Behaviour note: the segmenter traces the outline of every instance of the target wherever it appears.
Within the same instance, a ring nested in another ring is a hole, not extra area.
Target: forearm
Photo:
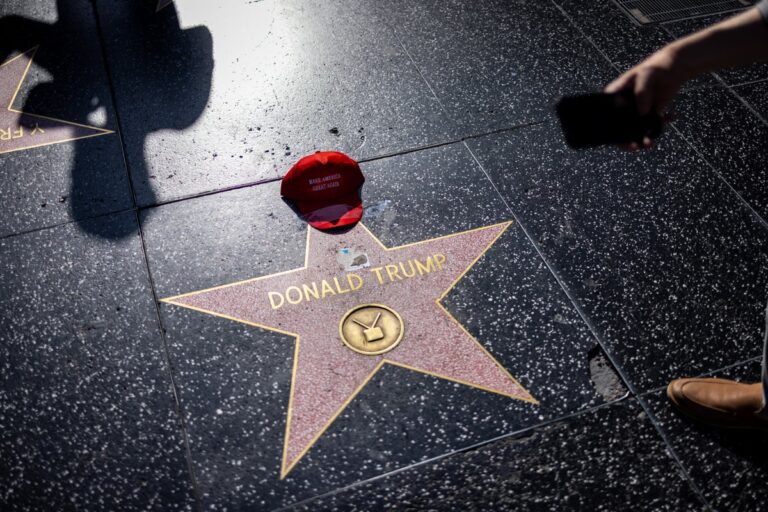
[[[758,61],[768,60],[768,24],[758,9],[754,8],[669,44],[667,48],[676,68],[686,80],[707,72],[723,68],[743,65]]]

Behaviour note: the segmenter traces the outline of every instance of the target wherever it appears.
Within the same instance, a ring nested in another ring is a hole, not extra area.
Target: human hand
[[[631,91],[635,96],[638,112],[641,116],[654,111],[666,121],[670,118],[666,115],[666,110],[679,91],[685,80],[685,75],[681,65],[676,62],[674,48],[667,46],[656,52],[640,63],[624,73],[605,87],[604,92],[613,93],[625,90]],[[645,137],[642,143],[633,142],[628,145],[621,147],[633,151],[642,148],[650,148],[653,143],[651,138]]]

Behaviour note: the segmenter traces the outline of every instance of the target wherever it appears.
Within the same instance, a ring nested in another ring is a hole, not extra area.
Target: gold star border
[[[105,135],[114,133],[114,131],[97,127],[37,114],[32,114],[18,110],[12,107],[28,73],[38,49],[39,45],[32,48],[13,57],[0,64],[1,68],[12,62],[29,54],[29,60],[15,91],[11,98],[6,110],[18,114],[22,114],[29,117],[44,119],[59,122],[68,125],[81,127],[97,131],[98,133],[89,134],[35,145],[9,149],[4,150],[0,149],[0,154],[8,153],[52,145]]]
[[[307,446],[292,463],[286,466],[292,414],[295,381],[300,347],[300,335],[273,327],[196,307],[176,302],[178,299],[206,292],[230,287],[305,270],[308,266],[311,234],[311,228],[307,227],[307,233],[304,263],[302,267],[196,291],[161,299],[160,302],[174,305],[252,326],[295,337],[295,345],[292,374],[280,476],[282,481],[328,429],[351,402],[385,364],[389,364],[478,389],[537,405],[540,404],[497,360],[445,307],[441,302],[467,273],[486,253],[506,231],[513,222],[507,221],[394,247],[386,247],[363,223],[359,224],[383,250],[388,252],[409,247],[416,246],[481,230],[501,226],[505,226],[467,267],[435,301],[437,305],[487,356],[512,381],[527,394],[529,398],[522,398],[450,377],[414,367],[398,362],[382,359],[379,363],[353,392],[334,415],[319,431]]]

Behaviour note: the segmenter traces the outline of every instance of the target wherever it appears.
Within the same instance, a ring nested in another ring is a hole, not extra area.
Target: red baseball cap
[[[330,229],[357,223],[362,216],[363,210],[359,190],[365,180],[357,162],[341,152],[319,152],[301,158],[282,179],[281,194],[284,198],[294,201],[303,217],[309,224],[318,229]]]

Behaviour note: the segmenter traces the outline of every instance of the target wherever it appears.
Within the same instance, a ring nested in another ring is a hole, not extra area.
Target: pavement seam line
[[[765,125],[768,126],[768,120],[758,111],[745,99],[737,92],[736,87],[738,86],[731,86],[727,84],[718,76],[718,77],[731,93],[753,114]],[[747,84],[739,84],[742,85],[749,85]]]
[[[701,489],[692,478],[689,472],[684,465],[680,457],[670,441],[669,437],[662,427],[658,419],[651,409],[649,404],[647,404],[644,398],[637,396],[636,400],[647,416],[651,424],[653,425],[663,442],[667,446],[668,454],[676,463],[685,479],[704,506],[707,511],[711,511],[715,510],[710,501],[706,498]]]
[[[202,499],[194,469],[188,432],[184,416],[184,410],[181,403],[178,389],[171,362],[170,353],[165,334],[165,328],[163,324],[159,308],[159,304],[154,281],[149,264],[149,260],[146,248],[146,244],[137,203],[133,178],[127,161],[125,143],[123,136],[122,124],[117,104],[114,83],[107,56],[103,29],[95,0],[90,1],[96,27],[99,44],[117,126],[117,133],[119,138],[124,167],[133,204],[133,211],[137,229],[137,233],[141,247],[142,257],[153,300],[157,326],[159,330],[166,371],[169,378],[174,406],[184,445],[188,473],[196,508],[201,511],[203,510]]]
[[[134,209],[137,205],[134,185],[127,159],[126,154],[125,142],[123,136],[123,127],[117,104],[114,83],[107,56],[106,51],[104,34],[95,0],[90,0],[92,11],[95,21],[98,40],[109,93],[116,124],[116,128],[115,132],[120,143],[122,161]]]
[[[141,211],[204,197],[208,197],[222,193],[273,183],[282,180],[282,176],[279,176],[202,192],[145,205],[121,209],[51,224],[7,234],[0,236],[1,240],[63,226],[74,223],[105,217],[111,215],[136,211]],[[541,120],[492,130],[485,132],[470,134],[457,139],[404,149],[394,152],[370,157],[358,160],[360,164],[419,152],[460,143],[465,141],[536,126],[547,121]]]
[[[504,434],[443,454],[410,464],[379,475],[374,476],[321,494],[274,509],[273,512],[279,512],[307,504],[320,499],[336,495],[351,489],[417,468],[444,460],[453,456],[477,450],[503,440],[518,437],[524,437],[527,433],[585,415],[628,401],[638,402],[636,398],[625,395],[621,398],[560,416]]]
[[[632,396],[636,398],[639,394],[621,366],[617,362],[608,348],[600,332],[583,309],[569,288],[561,278],[555,268],[544,255],[539,245],[535,242],[501,193],[485,168],[468,145],[464,143],[471,156],[490,182],[497,194],[501,199],[549,271],[586,325],[596,341]],[[660,426],[656,422],[651,421],[666,445],[672,457],[685,477],[686,481],[700,500],[711,510],[711,504],[705,498],[701,489],[692,479],[689,473],[682,464],[681,460],[661,430]]]
[[[759,213],[755,209],[741,194],[719,171],[698,149],[675,125],[675,123],[668,124],[688,146],[695,152],[696,156],[703,161],[714,175],[718,179],[732,192],[741,203],[741,206],[745,208],[758,222],[765,231],[768,232],[768,221]]]
[[[762,355],[739,361],[735,363],[707,372],[691,377],[693,378],[703,378],[748,364],[756,362],[761,363],[762,361]],[[661,386],[644,391],[636,396],[640,397],[644,397],[661,392],[666,390],[666,386]]]
[[[167,341],[165,328],[160,311],[160,304],[156,290],[155,283],[150,267],[143,230],[141,225],[139,212],[135,210],[135,218],[138,228],[144,264],[152,296],[157,325],[160,335],[166,369],[170,381],[172,394],[182,437],[192,489],[198,510],[203,511],[202,496],[200,492],[195,471],[187,426],[184,416],[184,409],[180,397],[179,389],[174,375],[170,352]]]
[[[554,0],[549,0],[561,13],[566,19],[572,27],[576,29],[581,35],[585,39],[590,43],[605,60],[614,70],[616,72],[620,73],[621,69],[617,66],[594,40],[582,30],[582,29],[564,9]]]

